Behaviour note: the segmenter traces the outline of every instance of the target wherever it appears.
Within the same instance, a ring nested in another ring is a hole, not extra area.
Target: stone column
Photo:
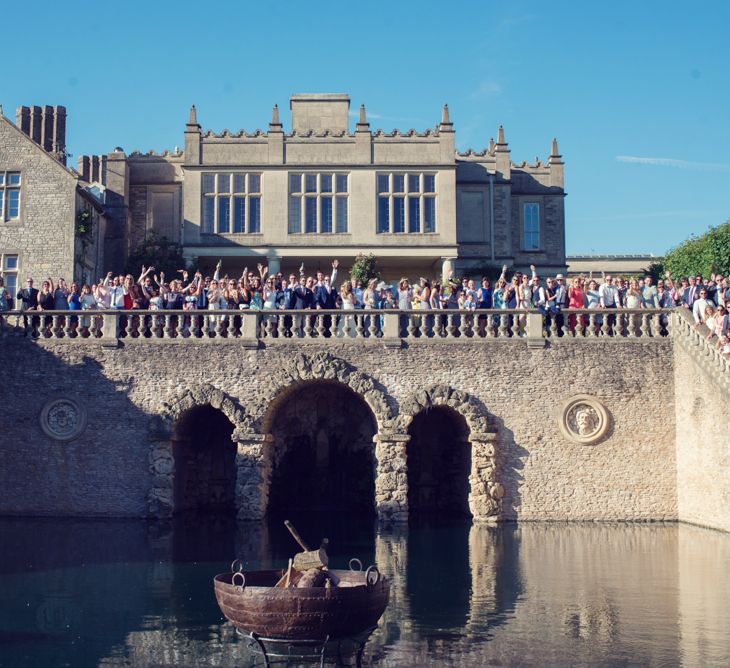
[[[253,434],[237,435],[234,431],[233,438],[237,445],[236,468],[237,472],[236,483],[236,497],[237,519],[242,520],[258,520],[263,518],[267,509],[270,478],[270,466],[266,451],[273,439],[270,434]]]
[[[278,256],[269,255],[267,259],[268,261],[268,276],[275,276],[281,269],[281,258]]]
[[[375,484],[375,496],[376,510],[379,521],[390,524],[407,522],[408,514],[408,503],[407,456],[406,449],[410,438],[409,434],[385,433],[374,436],[375,448],[375,454],[377,462]]]
[[[497,434],[489,432],[482,433],[474,432],[469,437],[472,451],[472,466],[469,478],[470,485],[469,506],[474,522],[483,522],[494,523],[500,519],[501,501],[504,495],[504,488],[497,480],[496,453]]]
[[[149,469],[152,476],[152,482],[148,497],[148,516],[157,519],[164,519],[172,516],[174,508],[174,483],[175,465],[172,447],[172,425],[170,419],[160,416],[154,416],[150,422],[149,432],[151,444],[149,455]]]

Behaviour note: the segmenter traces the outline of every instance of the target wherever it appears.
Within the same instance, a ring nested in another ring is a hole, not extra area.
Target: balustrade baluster
[[[172,316],[166,313],[163,317],[164,324],[162,330],[162,338],[173,338],[174,329],[173,328]]]
[[[471,324],[470,322],[473,318],[473,316],[467,315],[465,314],[460,316],[460,323],[458,329],[461,338],[467,338],[471,333]]]
[[[52,318],[52,325],[49,331],[49,338],[62,338],[63,330],[61,323],[63,316],[55,315]]]
[[[439,313],[434,315],[434,326],[433,324],[434,332],[434,337],[439,338],[443,338],[445,334],[444,330],[443,321],[443,316]]]
[[[75,334],[74,329],[72,325],[72,318],[69,314],[69,316],[65,317],[65,325],[63,329],[65,338],[74,338]],[[79,317],[76,317],[77,322]]]
[[[355,316],[355,326],[356,338],[361,339],[365,337],[364,318],[365,316],[361,313]]]
[[[603,336],[609,336],[611,332],[610,322],[612,313],[608,313],[603,315],[603,321],[600,330]]]
[[[447,316],[447,338],[456,338],[457,329],[455,323],[455,317],[453,313],[449,313]]]
[[[304,332],[305,338],[313,338],[312,316],[307,315],[303,316],[304,320]]]
[[[215,338],[223,338],[224,332],[225,332],[223,320],[223,316],[217,316],[214,330],[215,334]]]
[[[415,337],[416,331],[415,317],[412,314],[407,316],[407,327],[406,325],[407,338],[411,339]]]
[[[592,338],[597,337],[596,328],[596,313],[589,313],[588,318],[587,337]]]
[[[642,337],[646,337],[649,336],[649,314],[642,314],[640,324],[640,332]]]
[[[378,326],[380,316],[377,311],[372,311],[372,313],[369,317],[368,330],[368,338],[377,338]]]
[[[500,314],[499,316],[498,338],[503,338],[507,337],[508,333],[508,316],[505,314]]]
[[[662,330],[661,315],[659,312],[652,314],[650,326],[651,332],[651,337],[659,337],[662,335],[661,328]]]

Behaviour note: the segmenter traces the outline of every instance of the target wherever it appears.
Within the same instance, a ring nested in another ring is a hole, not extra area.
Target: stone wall
[[[129,341],[120,348],[104,348],[94,342],[0,339],[0,351],[7,377],[19,379],[13,386],[3,385],[5,451],[0,463],[0,514],[163,515],[173,511],[171,479],[175,465],[169,444],[174,421],[192,406],[208,404],[222,411],[234,425],[232,440],[238,445],[238,517],[254,519],[264,513],[272,444],[279,403],[292,386],[324,378],[358,393],[373,413],[376,425],[376,507],[382,518],[400,520],[407,515],[408,426],[415,415],[431,406],[444,405],[465,417],[472,449],[469,506],[476,519],[677,519],[672,343],[667,339],[625,341],[569,340],[541,349],[528,349],[524,341],[414,342],[394,350],[377,343],[290,343],[282,340],[259,350],[243,348],[238,341],[209,345],[201,343]],[[587,446],[560,426],[566,400],[589,394],[606,407],[605,432]],[[76,406],[46,404],[59,398],[69,399]]]
[[[690,341],[686,339],[675,345],[675,384],[676,392],[675,407],[677,462],[678,473],[677,488],[679,520],[730,531],[730,415],[727,410],[730,394],[725,386],[718,383],[718,370],[705,368],[698,358],[701,351]]]
[[[25,286],[25,276],[32,276],[35,280],[35,287],[40,288],[40,281],[51,275],[55,283],[60,276],[71,282],[74,276],[74,242],[77,180],[70,172],[12,124],[0,115],[0,170],[17,171],[21,174],[20,214],[18,219],[0,222],[0,253],[18,255],[19,288]]]

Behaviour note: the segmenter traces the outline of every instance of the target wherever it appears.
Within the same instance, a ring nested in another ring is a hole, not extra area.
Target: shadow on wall
[[[506,520],[516,520],[521,503],[520,487],[523,481],[522,471],[524,467],[524,461],[530,452],[515,441],[514,432],[506,427],[503,420],[488,410],[481,400],[472,395],[472,399],[482,415],[488,415],[490,428],[498,433],[496,448],[497,470],[497,480],[504,486],[505,494],[502,500],[502,508],[499,519]]]
[[[271,517],[303,520],[313,514],[322,516],[346,514],[362,518],[373,518],[375,492],[374,477],[375,465],[373,437],[378,429],[372,410],[360,396],[343,384],[326,380],[314,380],[301,383],[291,388],[283,401],[278,402],[271,420],[270,432],[274,439],[269,448],[271,471],[268,512]]]
[[[135,368],[127,368],[115,378],[107,377],[105,365],[98,359],[80,354],[79,347],[58,344],[51,349],[28,340],[13,338],[0,341],[0,351],[5,377],[14,379],[13,384],[3,383],[0,398],[2,409],[3,441],[7,444],[0,462],[0,514],[51,516],[145,516],[151,480],[149,457],[149,415],[130,400],[128,394],[135,381]],[[116,350],[100,353],[99,359],[113,361]]]
[[[174,489],[174,514],[193,511],[214,512],[221,515],[233,517],[236,511],[235,502],[236,478],[236,446],[231,439],[234,427],[224,413],[207,404],[192,407],[180,415],[174,424],[172,438],[172,454],[175,462]]]

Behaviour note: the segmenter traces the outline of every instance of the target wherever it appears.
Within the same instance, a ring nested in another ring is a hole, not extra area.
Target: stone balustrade
[[[643,339],[667,336],[671,330],[670,310],[649,310],[581,309],[564,311],[558,316],[545,317],[537,310],[490,310],[473,311],[451,310],[378,311],[308,310],[262,311],[257,310],[163,311],[78,311],[8,312],[0,313],[0,336],[26,336],[38,340],[81,341],[114,345],[120,343],[167,341],[226,342],[255,347],[293,340],[306,341],[357,341],[368,340],[397,345],[410,340],[435,341],[439,340],[460,341],[480,339],[500,341],[523,339],[531,346],[544,346],[546,341],[565,342],[575,339]],[[676,321],[684,332],[690,324],[681,319]]]
[[[718,346],[716,338],[712,340],[707,339],[707,328],[703,325],[698,327],[689,311],[685,309],[676,309],[671,316],[671,330],[673,339],[679,342],[691,355],[696,363],[710,373],[726,391],[730,391],[730,357],[724,354]]]

